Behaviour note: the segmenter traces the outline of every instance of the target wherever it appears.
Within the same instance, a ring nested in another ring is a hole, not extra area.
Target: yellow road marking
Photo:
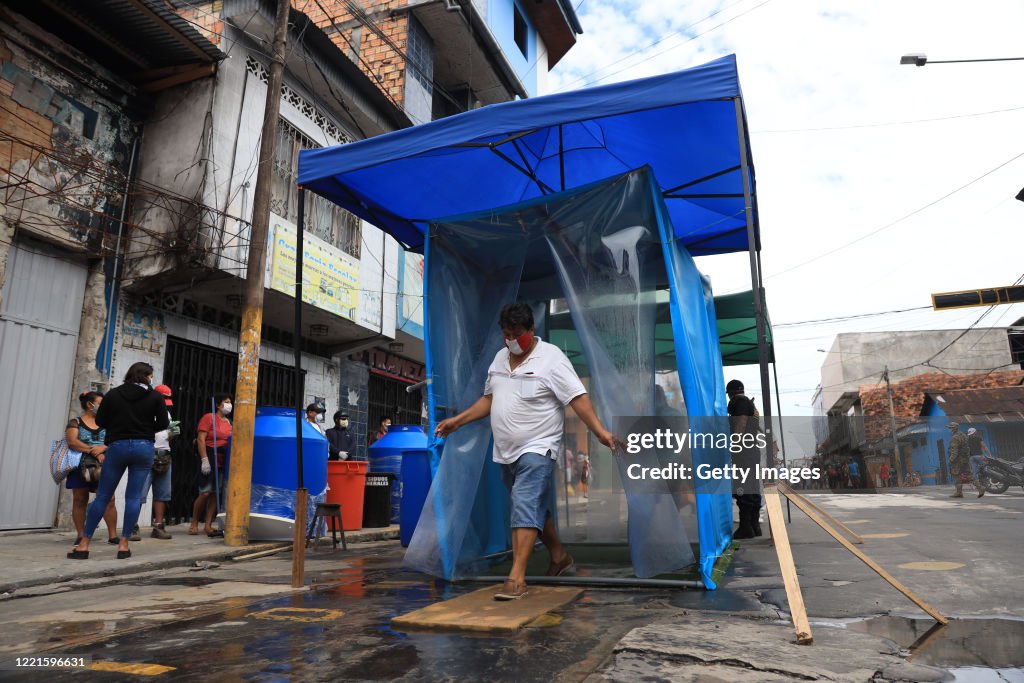
[[[307,608],[281,607],[250,614],[250,617],[261,619],[291,621],[309,623],[321,622],[334,620],[344,616],[344,612],[339,610]]]
[[[95,661],[88,667],[92,670],[123,673],[144,676],[156,676],[174,670],[176,668],[154,664],[138,663],[126,663],[110,661]]]
[[[917,562],[911,562],[898,565],[901,569],[906,569],[926,571],[941,571],[957,569],[964,567],[963,563],[935,561],[919,561]]]
[[[871,539],[889,539],[906,537],[910,533],[877,533],[875,534],[862,534],[861,537]]]

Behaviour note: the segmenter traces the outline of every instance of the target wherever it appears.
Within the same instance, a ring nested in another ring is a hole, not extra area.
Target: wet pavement
[[[898,538],[869,539],[863,549],[954,620],[941,630],[849,554],[795,514],[790,533],[815,636],[814,646],[795,646],[773,552],[767,540],[742,543],[719,590],[587,589],[582,598],[541,618],[514,635],[396,631],[391,626],[392,617],[480,588],[481,584],[451,584],[401,569],[402,550],[395,542],[357,544],[348,552],[317,551],[307,554],[305,589],[290,589],[290,555],[95,579],[69,593],[64,584],[48,594],[44,586],[0,603],[0,660],[16,653],[87,654],[113,668],[143,664],[162,679],[334,681],[341,680],[469,681],[800,680],[866,681],[917,680],[1024,681],[1024,605],[1017,598],[1021,500],[1004,498],[978,505],[946,505],[938,493],[871,506],[867,500],[816,501],[864,533],[906,533]],[[134,674],[116,671],[48,671],[47,680],[129,680]],[[971,529],[966,543],[936,544],[933,530]],[[0,673],[0,677],[39,680],[39,675]],[[920,563],[944,567],[936,570],[915,569]]]

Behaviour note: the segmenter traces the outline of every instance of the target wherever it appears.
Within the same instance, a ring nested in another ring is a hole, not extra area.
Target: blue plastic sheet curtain
[[[677,356],[687,358],[679,367],[688,409],[693,415],[721,414],[721,359],[716,357],[717,339],[710,291],[688,255],[671,236],[672,231],[649,169],[642,169],[582,188],[492,211],[433,222],[426,245],[427,340],[431,425],[464,410],[480,397],[490,362],[503,344],[497,318],[502,305],[519,299],[537,301],[565,298],[580,337],[590,376],[590,393],[602,419],[610,428],[617,417],[654,415],[656,291],[667,286],[673,294],[673,314],[679,313]],[[447,579],[479,572],[486,556],[508,548],[507,494],[501,484],[498,466],[491,462],[491,436],[487,419],[461,429],[437,446],[436,476],[406,558],[406,566]],[[625,467],[637,459],[614,458],[621,493],[627,500],[628,540],[634,573],[643,578],[671,572],[696,563],[687,529],[704,524],[698,509],[668,483],[642,485],[626,476]],[[710,585],[710,564],[728,540],[729,528],[714,522],[706,532],[701,528],[701,568],[708,567],[704,581]],[[593,531],[606,539],[619,521],[614,514],[604,522],[612,528]],[[705,512],[715,513],[715,505],[706,502]],[[654,456],[646,466],[661,465]]]

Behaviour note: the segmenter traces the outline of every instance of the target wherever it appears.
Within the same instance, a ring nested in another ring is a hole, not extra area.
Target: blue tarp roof
[[[731,55],[691,69],[633,81],[488,106],[448,118],[345,145],[299,152],[299,183],[378,226],[412,250],[422,249],[424,233],[431,220],[504,206],[604,179],[647,165],[651,167],[668,207],[675,234],[693,255],[725,253],[747,249],[737,112],[741,96],[735,58]]]

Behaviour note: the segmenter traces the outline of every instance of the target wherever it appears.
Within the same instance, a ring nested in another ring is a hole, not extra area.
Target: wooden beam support
[[[903,584],[851,543],[822,519],[811,507],[803,506],[795,500],[793,502],[814,522],[824,530],[856,557],[925,612],[939,623],[944,625],[949,623],[948,619],[924,601]],[[773,524],[773,536],[775,528]]]
[[[852,542],[856,544],[863,544],[863,539],[841,522],[800,494],[792,489],[786,484],[779,483],[779,488],[781,493],[802,510],[804,505],[809,507],[836,526],[849,537]]]
[[[36,0],[51,12],[69,22],[87,34],[107,48],[115,52],[122,58],[142,69],[150,68],[150,64],[143,56],[130,51],[115,41],[115,39],[65,7],[54,3],[49,0]]]
[[[772,538],[780,565],[792,619],[798,644],[811,644],[813,639],[809,624],[789,541],[779,496],[775,486],[768,483],[764,488],[764,498],[769,520]]]
[[[141,13],[145,15],[152,21],[163,27],[166,32],[174,37],[179,43],[193,52],[202,60],[207,62],[212,61],[211,57],[190,39],[169,23],[162,17],[154,12],[143,3],[138,0],[127,0],[133,6]]]
[[[196,65],[159,79],[143,83],[140,87],[144,92],[158,92],[169,88],[178,85],[214,75],[216,68],[215,63]]]

